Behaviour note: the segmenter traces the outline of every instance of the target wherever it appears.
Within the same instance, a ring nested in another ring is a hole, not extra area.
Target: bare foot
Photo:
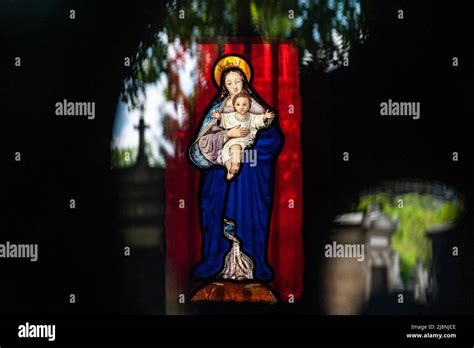
[[[230,171],[231,167],[231,160],[229,160],[225,162],[225,166],[228,172]]]
[[[227,180],[229,180],[233,178],[234,174],[232,173],[231,172],[231,166],[232,168],[231,161],[229,160],[225,162],[225,166],[227,170],[227,177],[226,175]]]
[[[230,151],[231,149],[231,157],[230,162],[231,160],[231,166],[229,170],[230,174],[235,174],[239,171],[241,158],[242,152],[242,148],[241,146],[236,144],[236,145],[231,146]]]
[[[239,161],[233,162],[232,160],[231,165],[229,172],[233,174],[236,174],[239,170],[240,166],[240,162]]]

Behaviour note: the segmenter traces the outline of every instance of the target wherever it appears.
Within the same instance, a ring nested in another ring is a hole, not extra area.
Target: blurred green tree
[[[357,211],[363,211],[372,203],[377,203],[381,206],[384,213],[394,219],[399,217],[400,221],[399,227],[394,233],[391,240],[392,246],[400,255],[400,270],[402,279],[406,282],[414,281],[414,268],[418,259],[422,261],[425,267],[430,267],[432,254],[430,242],[426,234],[427,229],[438,224],[453,222],[459,217],[463,210],[461,202],[455,201],[451,201],[443,200],[433,195],[417,193],[391,194],[382,192],[377,194],[368,195],[362,198],[357,206]],[[403,208],[400,207],[400,201],[403,205]]]
[[[148,23],[150,35],[141,42],[133,59],[131,72],[124,84],[122,96],[133,107],[139,106],[138,91],[143,90],[146,84],[156,81],[161,72],[166,72],[168,68],[167,45],[178,38],[184,47],[191,47],[197,38],[213,38],[222,41],[224,37],[258,37],[268,40],[273,38],[293,39],[299,50],[301,66],[325,70],[332,64],[340,64],[344,56],[352,45],[365,40],[368,17],[368,2],[364,0],[284,0],[276,2],[269,0],[240,0],[216,1],[202,0],[180,1],[173,0],[166,2],[165,10],[167,14],[164,21]]]

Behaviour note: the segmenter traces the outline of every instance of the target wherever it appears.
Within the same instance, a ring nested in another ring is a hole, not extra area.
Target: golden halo
[[[244,73],[246,77],[248,82],[250,82],[252,72],[250,66],[246,60],[239,56],[233,55],[229,55],[222,58],[215,64],[214,71],[214,78],[217,85],[220,86],[221,78],[222,73],[226,70],[230,68],[238,68]]]

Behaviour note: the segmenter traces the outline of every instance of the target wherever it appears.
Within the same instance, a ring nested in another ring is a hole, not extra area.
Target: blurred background
[[[336,216],[330,239],[330,243],[355,245],[359,244],[364,245],[363,257],[328,258],[326,262],[323,280],[324,303],[328,314],[340,314],[431,313],[435,312],[457,313],[468,300],[469,296],[464,287],[465,277],[463,263],[467,259],[459,255],[459,248],[463,245],[462,236],[467,233],[465,224],[459,222],[464,220],[464,199],[455,191],[444,184],[410,179],[386,182],[372,187],[361,193],[359,201],[353,205],[353,211]]]
[[[227,37],[244,37],[264,40],[291,39],[298,49],[300,90],[302,106],[301,144],[303,153],[303,227],[305,267],[302,302],[298,304],[274,307],[261,312],[304,313],[336,313],[342,309],[328,305],[327,289],[337,289],[346,302],[345,288],[357,290],[344,305],[349,313],[413,314],[418,313],[468,313],[473,311],[474,270],[472,160],[469,121],[473,66],[469,12],[462,4],[434,6],[431,2],[385,1],[224,1],[143,1],[108,4],[77,1],[65,2],[49,0],[40,4],[30,1],[2,2],[0,27],[4,42],[6,121],[9,137],[6,153],[22,152],[21,166],[11,157],[7,170],[5,240],[40,244],[40,261],[35,265],[6,261],[0,301],[4,315],[29,313],[70,314],[162,314],[167,311],[164,299],[165,203],[164,169],[175,152],[174,141],[165,135],[170,128],[177,131],[186,126],[180,104],[192,111],[196,79],[196,43],[212,39],[223,45]],[[381,256],[386,270],[369,267],[338,275],[338,264],[331,271],[324,256],[324,245],[330,240],[363,240],[374,231],[362,225],[371,210],[379,214],[390,242],[389,257]],[[54,104],[65,98],[72,101],[96,101],[96,117],[93,122],[80,119],[70,120],[54,116]],[[379,114],[379,103],[388,99],[421,102],[421,118],[382,118]],[[348,213],[360,213],[350,233],[334,219]],[[441,252],[453,243],[459,246],[459,255],[451,266]],[[374,281],[340,283],[352,274],[370,275]],[[393,288],[404,293],[409,306],[394,305]],[[227,312],[227,307],[191,308],[191,313]],[[252,305],[230,309],[242,313],[254,313]],[[77,295],[77,305],[72,307],[68,300],[71,292]],[[12,64],[16,56],[22,56],[21,70]],[[132,246],[130,257],[124,257],[124,243]],[[70,210],[67,202],[74,197],[78,208]],[[350,162],[341,161],[344,151],[350,152]],[[405,209],[397,211],[399,198],[405,201]],[[460,154],[458,163],[451,160],[454,150]],[[421,184],[401,190],[405,182]],[[69,18],[71,8],[77,12],[74,21]],[[453,57],[459,57],[459,66],[453,67]]]

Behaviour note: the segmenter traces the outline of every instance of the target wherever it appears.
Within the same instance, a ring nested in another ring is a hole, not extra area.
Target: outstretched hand
[[[267,109],[264,115],[264,118],[267,119],[271,119],[275,118],[275,113],[272,111],[270,111]]]

